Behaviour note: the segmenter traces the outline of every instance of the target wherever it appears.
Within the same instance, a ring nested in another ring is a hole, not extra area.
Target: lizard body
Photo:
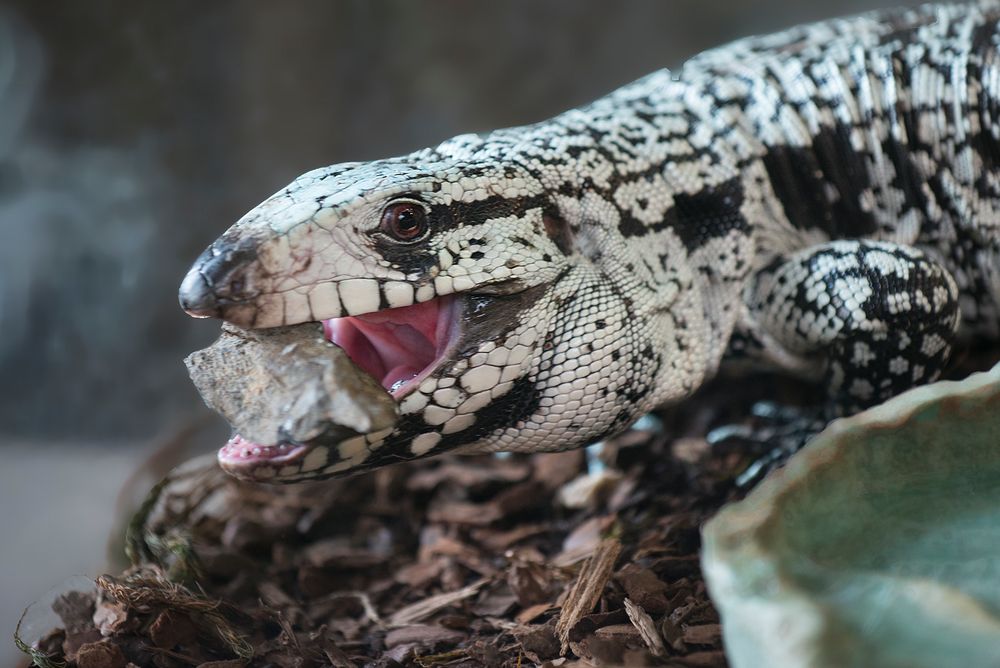
[[[798,27],[770,36],[749,38],[697,55],[675,71],[659,71],[590,104],[535,125],[461,136],[399,158],[335,165],[306,173],[243,217],[199,258],[181,287],[181,303],[192,315],[220,317],[243,327],[267,327],[323,320],[328,335],[398,399],[402,418],[394,428],[332,444],[311,443],[273,460],[242,455],[231,447],[222,464],[238,475],[281,481],[326,477],[447,451],[541,451],[581,446],[616,433],[657,405],[684,400],[727,361],[759,362],[823,380],[831,392],[830,416],[852,412],[937,377],[958,337],[997,337],[1000,300],[1000,3],[984,2],[875,13]]]

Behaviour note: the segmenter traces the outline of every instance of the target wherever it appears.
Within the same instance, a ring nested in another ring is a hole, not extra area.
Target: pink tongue
[[[392,368],[382,378],[381,383],[385,388],[391,392],[396,391],[401,385],[417,376],[425,367],[418,368],[413,366],[401,365]]]
[[[435,299],[424,303],[358,316],[333,319],[324,321],[324,328],[328,339],[342,348],[355,363],[379,381],[387,390],[394,391],[402,384],[418,375],[435,361],[438,352],[437,333],[440,309],[439,300]]]
[[[408,380],[417,375],[433,361],[436,346],[428,338],[408,324],[398,324],[389,322],[381,324],[368,323],[360,319],[354,323],[358,330],[366,337],[380,359],[383,373],[380,379],[383,386],[390,390],[398,382]]]

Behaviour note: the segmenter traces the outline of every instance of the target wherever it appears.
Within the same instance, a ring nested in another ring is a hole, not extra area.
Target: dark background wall
[[[234,219],[302,171],[329,163],[399,154],[459,133],[536,121],[589,100],[659,67],[674,65],[696,51],[739,36],[887,4],[884,0],[802,0],[623,2],[565,0],[497,2],[344,0],[169,2],[19,0],[0,12],[0,439],[127,441],[162,432],[201,410],[180,361],[184,354],[212,340],[218,324],[190,320],[176,307],[176,288],[189,262]]]

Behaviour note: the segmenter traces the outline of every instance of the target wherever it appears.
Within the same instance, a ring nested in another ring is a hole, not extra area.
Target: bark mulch
[[[127,543],[134,566],[120,575],[99,577],[93,591],[62,594],[53,606],[64,624],[34,644],[37,661],[91,668],[136,666],[226,668],[241,666],[516,666],[659,665],[698,667],[725,666],[718,616],[707,596],[699,567],[700,527],[722,504],[741,495],[732,481],[754,455],[734,448],[710,448],[703,437],[711,425],[746,413],[752,397],[736,397],[733,384],[721,380],[684,407],[660,414],[663,429],[633,430],[604,444],[602,471],[589,470],[584,451],[509,457],[443,457],[392,467],[342,480],[284,487],[238,482],[222,473],[211,458],[192,461],[159,484],[130,527]]]

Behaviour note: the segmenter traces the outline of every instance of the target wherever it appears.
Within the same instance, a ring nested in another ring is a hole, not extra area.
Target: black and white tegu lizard
[[[186,311],[254,329],[322,320],[326,335],[397,398],[402,416],[394,428],[340,442],[252,448],[238,437],[219,455],[227,470],[280,482],[326,477],[449,451],[542,451],[579,447],[622,431],[651,408],[686,398],[731,359],[755,360],[819,379],[830,389],[829,417],[853,412],[937,377],[957,340],[998,335],[1000,276],[1000,2],[874,13],[742,40],[696,56],[676,70],[654,73],[591,104],[534,125],[458,137],[399,158],[335,165],[306,173],[247,214],[207,249],[184,280],[179,298]]]

